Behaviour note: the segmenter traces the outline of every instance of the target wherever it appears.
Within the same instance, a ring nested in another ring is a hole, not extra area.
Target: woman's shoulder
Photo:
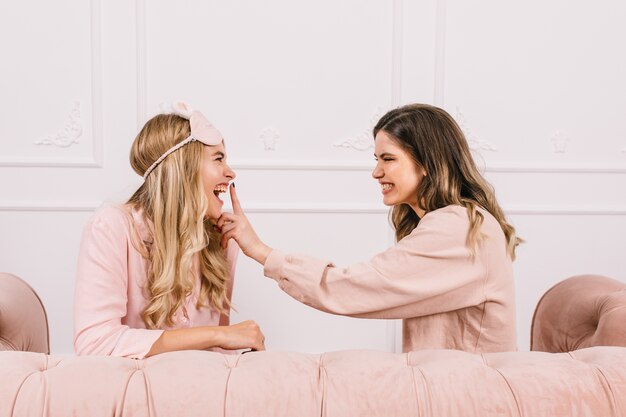
[[[428,240],[429,245],[464,245],[470,225],[469,219],[466,208],[458,205],[449,205],[426,213],[409,235],[402,239],[405,243]]]
[[[90,224],[91,227],[99,227],[109,229],[110,233],[122,234],[133,240],[141,241],[144,243],[151,243],[153,239],[151,223],[146,220],[142,209],[134,207],[129,204],[107,204],[100,207],[92,217]]]
[[[457,230],[466,232],[470,226],[470,220],[468,210],[466,207],[459,205],[449,205],[426,213],[416,228],[433,228],[444,231],[453,231]],[[483,219],[481,227],[483,233],[487,232],[489,234],[493,231],[501,230],[499,223],[491,213],[482,207],[477,207],[477,211],[482,214]]]
[[[117,239],[124,239],[130,236],[130,227],[132,219],[132,210],[128,205],[122,204],[104,204],[98,208],[85,225],[84,233],[106,236]]]
[[[468,209],[465,207],[460,205],[452,204],[429,212],[423,217],[422,221],[428,219],[429,221],[436,220],[440,220],[444,219],[449,221],[454,220],[461,222],[469,223],[469,216]],[[480,206],[476,206],[476,210],[482,214],[485,221],[498,223],[494,216],[488,211]]]
[[[403,239],[405,245],[413,245],[417,242],[436,248],[449,248],[454,247],[467,248],[467,239],[471,226],[470,216],[467,208],[460,205],[449,205],[426,213],[417,226],[410,234]],[[504,234],[497,219],[488,211],[478,206],[477,210],[483,217],[480,227],[480,235],[486,238],[491,244],[500,245],[504,238]]]
[[[449,229],[455,227],[466,228],[469,224],[469,218],[467,210],[465,207],[458,205],[449,205],[438,209],[427,212],[419,222],[418,227],[433,226],[441,226],[445,225],[445,229]]]
[[[120,225],[128,225],[131,218],[131,208],[125,204],[104,204],[98,208],[90,219],[91,224]]]

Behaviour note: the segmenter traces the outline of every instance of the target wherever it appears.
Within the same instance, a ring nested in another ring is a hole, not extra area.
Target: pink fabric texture
[[[349,351],[314,354],[278,352],[258,352],[236,355],[197,351],[172,352],[141,360],[111,357],[64,357],[22,352],[0,352],[0,417],[111,416],[141,417],[156,416],[282,417],[425,416],[499,417],[503,416],[536,417],[614,417],[626,415],[626,347],[595,347],[569,353],[517,352],[478,354],[448,350],[426,350],[400,354],[371,351]]]
[[[593,346],[626,346],[626,283],[598,275],[580,275],[561,281],[546,292],[537,305],[533,318],[531,333],[531,350],[554,352],[563,352]]]
[[[74,345],[77,355],[109,355],[143,359],[164,330],[147,330],[140,315],[148,303],[143,290],[148,264],[133,244],[132,233],[148,246],[152,241],[151,235],[140,213],[125,206],[107,206],[99,209],[85,227],[81,243],[76,280],[74,314],[75,323],[74,334]],[[196,291],[188,297],[180,311],[176,313],[174,328],[201,326],[218,326],[220,318],[219,312],[212,308],[196,309],[198,284]],[[234,278],[236,258],[239,250],[235,243],[231,243],[228,249],[228,259],[231,266],[230,292]]]
[[[30,285],[16,276],[8,273],[0,273],[0,350],[13,350],[49,353],[49,338],[47,317],[45,309],[39,297]]]
[[[481,232],[484,236],[473,259],[466,244],[469,222],[467,210],[460,206],[448,206],[426,214],[415,229],[393,247],[369,260],[343,268],[336,267],[332,262],[303,255],[285,254],[277,250],[271,252],[265,264],[265,275],[276,280],[281,288],[297,300],[317,309],[331,313],[366,318],[403,319],[403,351],[438,348],[463,350],[470,352],[491,352],[516,350],[516,325],[512,261],[506,253],[505,237],[496,219],[486,211],[480,210],[484,217]]]

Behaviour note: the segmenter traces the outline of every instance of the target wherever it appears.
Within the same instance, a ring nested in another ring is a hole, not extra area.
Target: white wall
[[[183,3],[160,0],[62,0],[51,2],[27,0],[0,4],[0,36],[3,54],[0,69],[0,270],[16,273],[30,282],[41,295],[49,312],[53,352],[71,353],[73,279],[82,224],[103,201],[123,201],[141,183],[127,163],[129,147],[140,126],[165,103],[183,98],[205,113],[225,135],[231,160],[238,173],[238,192],[260,234],[274,247],[320,255],[343,265],[366,258],[391,244],[392,238],[376,184],[369,178],[373,162],[369,128],[387,109],[409,102],[428,102],[444,107],[461,123],[502,204],[525,241],[515,265],[517,287],[519,348],[528,349],[530,319],[536,301],[550,285],[572,274],[595,272],[626,280],[626,80],[625,36],[626,4],[613,1],[533,1],[521,3],[456,0],[321,0],[306,3],[283,0],[230,2],[190,0]],[[269,348],[315,352],[348,348],[400,349],[397,322],[357,320],[323,314],[293,301],[262,275],[261,267],[242,256],[238,265],[234,320],[256,319],[265,331]]]

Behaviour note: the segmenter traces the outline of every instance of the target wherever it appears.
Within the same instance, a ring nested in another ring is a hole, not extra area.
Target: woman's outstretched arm
[[[270,248],[259,239],[242,210],[235,191],[231,189],[234,213],[225,213],[217,224],[222,228],[224,239],[232,238],[236,240],[244,253],[265,266],[264,274],[277,281],[280,288],[302,303],[329,313],[361,317],[394,319],[415,317],[460,309],[484,302],[489,267],[497,274],[500,267],[504,276],[510,274],[510,260],[506,261],[505,245],[501,231],[496,226],[484,229],[489,233],[483,244],[489,246],[473,257],[466,244],[469,222],[465,209],[460,206],[449,206],[426,215],[415,230],[396,245],[366,261],[357,263],[344,268],[338,267],[329,261],[299,254],[286,254]],[[493,259],[502,260],[490,266],[487,251],[501,251]]]

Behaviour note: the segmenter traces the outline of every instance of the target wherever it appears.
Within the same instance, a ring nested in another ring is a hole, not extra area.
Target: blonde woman
[[[220,235],[213,226],[221,214],[222,201],[218,195],[226,191],[235,174],[226,162],[226,151],[221,134],[201,113],[192,110],[182,102],[175,105],[176,114],[159,114],[148,121],[137,136],[132,146],[130,157],[132,167],[145,181],[125,205],[104,207],[96,213],[85,227],[81,243],[76,279],[74,317],[75,321],[74,346],[78,355],[106,355],[141,358],[169,351],[211,348],[264,350],[264,338],[257,324],[251,321],[229,325],[230,300],[238,248],[236,244],[220,247]]]
[[[395,109],[384,115],[374,128],[376,166],[371,176],[380,183],[383,203],[392,207],[390,216],[398,244],[367,261],[341,268],[326,260],[298,254],[286,254],[265,245],[252,228],[238,202],[235,190],[230,189],[235,213],[224,213],[216,225],[221,228],[223,245],[231,238],[236,240],[245,254],[263,264],[265,275],[277,281],[280,288],[296,299],[317,309],[331,313],[366,318],[403,319],[403,350],[446,348],[477,352],[511,351],[516,349],[515,303],[512,263],[519,240],[512,225],[508,223],[495,197],[493,190],[476,168],[463,133],[455,121],[443,110],[430,105],[414,104]]]

